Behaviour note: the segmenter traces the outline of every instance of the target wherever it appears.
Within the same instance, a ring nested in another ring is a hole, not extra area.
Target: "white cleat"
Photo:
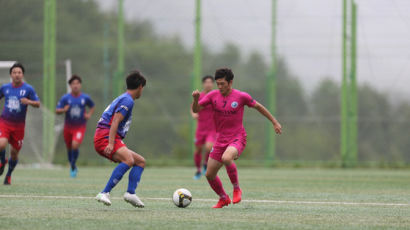
[[[97,193],[96,199],[97,201],[102,203],[107,206],[110,206],[111,204],[110,198],[110,194],[108,193],[99,193],[98,195]]]
[[[144,208],[144,204],[139,198],[136,194],[131,194],[127,192],[124,195],[124,200],[129,203],[135,207],[142,208]]]

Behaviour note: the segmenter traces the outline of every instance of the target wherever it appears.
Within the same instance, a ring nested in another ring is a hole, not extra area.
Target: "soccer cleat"
[[[70,168],[70,177],[72,178],[76,178],[78,173],[78,171],[76,167],[74,170]]]
[[[0,162],[0,176],[4,173],[4,169],[8,161],[8,159],[5,159],[5,162],[3,163]]]
[[[110,198],[110,194],[108,193],[99,193],[98,195],[97,193],[96,199],[97,201],[102,203],[107,206],[110,206],[111,204],[111,202],[109,198]]]
[[[226,198],[220,198],[218,202],[215,206],[212,207],[215,208],[221,208],[225,206],[228,206],[231,202],[230,198],[229,197],[228,195]]]
[[[136,194],[131,194],[127,192],[126,192],[123,197],[124,197],[124,200],[129,203],[135,207],[142,208],[144,208],[144,204],[139,198]]]
[[[4,185],[11,185],[11,176],[6,176],[4,180]]]
[[[234,189],[233,194],[233,204],[235,204],[241,202],[241,198],[242,192],[240,188],[236,189]]]
[[[195,180],[199,180],[202,174],[201,172],[196,172],[193,178]]]

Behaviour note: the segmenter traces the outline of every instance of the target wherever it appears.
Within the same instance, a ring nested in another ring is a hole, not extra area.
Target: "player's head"
[[[214,78],[212,77],[213,76],[207,75],[202,78],[202,86],[204,90],[204,91],[208,92],[212,90],[214,86]]]
[[[25,70],[22,64],[20,63],[15,63],[11,66],[13,67],[10,67],[9,72],[12,79],[13,84],[18,85],[22,83],[23,82],[24,74]]]
[[[217,86],[221,93],[222,94],[226,94],[231,90],[234,77],[234,75],[231,69],[227,68],[219,68],[221,69],[217,69],[215,73],[215,79]]]
[[[69,80],[68,83],[71,89],[71,92],[75,94],[79,93],[81,92],[81,88],[82,80],[80,76],[74,74]]]
[[[127,77],[126,80],[127,90],[130,91],[135,94],[135,98],[139,98],[142,94],[143,88],[144,88],[146,84],[146,80],[144,76],[138,70],[134,70],[136,71],[132,71]]]

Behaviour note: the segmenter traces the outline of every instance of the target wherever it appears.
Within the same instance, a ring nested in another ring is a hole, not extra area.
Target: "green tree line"
[[[127,21],[126,25],[125,49],[126,70],[140,69],[147,77],[148,81],[143,97],[136,102],[132,126],[124,142],[153,162],[166,163],[177,160],[181,162],[190,162],[189,123],[190,119],[189,108],[191,100],[190,80],[192,75],[192,49],[183,44],[180,38],[158,35],[149,21]],[[327,162],[337,165],[340,161],[340,84],[328,78],[324,78],[312,92],[307,92],[301,83],[288,67],[284,58],[280,58],[278,62],[277,83],[277,116],[284,128],[284,135],[277,137],[277,161],[282,162]],[[104,71],[103,60],[104,28],[108,25],[108,44],[110,67],[110,76],[113,76],[116,66],[116,16],[114,12],[102,12],[95,1],[72,0],[57,2],[57,79],[56,88],[58,97],[64,94],[66,89],[64,59],[72,59],[73,71],[83,77],[83,91],[91,95],[96,104],[96,113],[88,123],[86,136],[81,149],[80,164],[105,164],[105,160],[97,156],[92,143],[94,130],[99,117],[106,106],[103,100],[106,93],[111,101],[117,95],[112,95],[112,89],[104,90]],[[387,95],[368,85],[360,85],[358,90],[359,96],[359,161],[365,164],[392,164],[405,165],[410,163],[410,144],[409,140],[410,116],[410,106],[408,101],[392,102]],[[42,86],[43,0],[0,0],[0,60],[17,60],[25,64],[27,71],[26,80],[35,87],[41,98]],[[248,92],[258,101],[265,103],[265,83],[268,67],[262,55],[256,51],[245,55],[238,46],[229,42],[221,49],[215,51],[203,45],[203,74],[213,74],[216,68],[226,66],[232,68],[235,74],[234,87]],[[245,114],[245,125],[248,132],[248,145],[243,155],[243,163],[263,163],[264,155],[266,120],[255,111],[248,109]],[[54,163],[64,163],[66,155],[62,137],[59,137]]]

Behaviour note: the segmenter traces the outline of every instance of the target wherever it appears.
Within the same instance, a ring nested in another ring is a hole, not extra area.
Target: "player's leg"
[[[141,207],[139,208],[145,207],[143,203],[135,193],[135,191],[140,181],[142,173],[143,173],[145,166],[145,159],[140,155],[130,150],[128,150],[132,152],[132,156],[134,159],[134,164],[131,169],[129,175],[129,179],[127,191],[124,195],[124,200],[129,203],[135,207]]]
[[[114,148],[114,154],[111,156],[105,156],[115,162],[119,163],[114,169],[103,191],[96,195],[97,202],[101,202],[108,206],[112,204],[109,198],[109,194],[111,191],[122,178],[123,176],[129,169],[134,163],[134,160],[130,152],[123,142],[119,140],[115,140],[116,142]],[[101,147],[101,143],[97,143],[94,139],[96,150],[102,150],[98,148]],[[119,143],[121,143],[121,147],[118,147]],[[105,144],[107,143],[102,143]]]
[[[214,142],[208,141],[205,143],[204,153],[205,152],[204,158],[203,169],[203,173],[205,174],[207,169],[207,165],[209,158],[210,150],[211,152]]]
[[[201,169],[202,151],[202,145],[198,144],[196,144],[195,147],[194,157],[194,161],[196,168],[196,172],[194,176],[195,181],[196,180],[200,179],[201,175]]]
[[[239,203],[241,200],[241,196],[242,192],[239,186],[238,175],[236,164],[235,165],[234,160],[238,158],[238,151],[236,147],[230,146],[225,150],[225,151],[222,156],[222,161],[226,168],[227,173],[229,177],[234,189],[233,194],[233,203]]]
[[[63,133],[64,141],[66,145],[67,151],[67,157],[68,161],[70,164],[71,165],[73,155],[72,150],[72,133],[70,129],[65,126],[64,129]],[[70,175],[71,175],[73,170],[70,167]]]
[[[78,170],[77,169],[76,162],[78,158],[79,154],[79,148],[81,143],[75,140],[73,140],[71,144],[71,160],[70,158],[71,174],[70,172],[71,177],[75,178],[77,175]]]
[[[230,204],[231,202],[229,197],[226,193],[224,189],[221,181],[217,174],[219,170],[223,165],[222,163],[216,160],[211,157],[208,161],[208,168],[206,173],[206,177],[210,186],[220,198],[218,202],[213,208],[221,208]]]
[[[18,159],[19,149],[14,148],[16,147],[11,146],[10,157],[9,162],[9,166],[4,182],[5,185],[10,185],[11,183],[11,177],[12,173],[14,170],[18,162]]]
[[[0,140],[0,175],[2,175],[4,171],[5,165],[7,164],[6,153],[6,148],[8,143],[8,139],[4,137],[1,137]]]

